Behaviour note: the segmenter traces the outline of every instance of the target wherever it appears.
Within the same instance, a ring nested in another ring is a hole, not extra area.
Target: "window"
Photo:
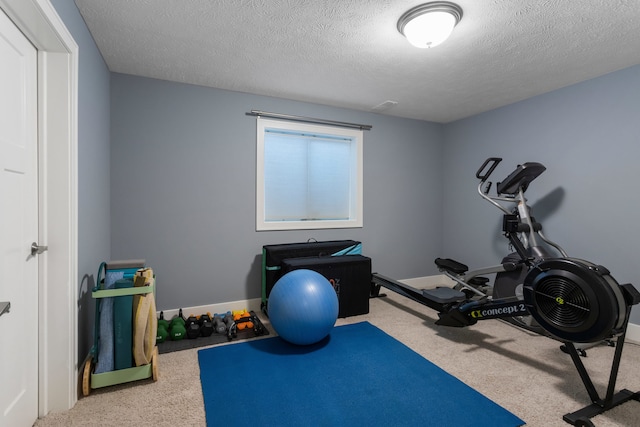
[[[335,127],[257,118],[257,213],[256,224],[257,230],[281,230],[362,227],[362,171],[363,131]]]

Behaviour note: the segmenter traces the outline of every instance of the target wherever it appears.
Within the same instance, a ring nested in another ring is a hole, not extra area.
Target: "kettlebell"
[[[164,315],[161,310],[159,319],[157,321],[157,332],[156,343],[161,343],[166,341],[169,335],[169,323],[164,319]]]
[[[169,326],[169,336],[171,340],[176,341],[182,340],[186,337],[186,333],[185,320],[182,314],[182,309],[180,309],[179,314],[171,319]]]

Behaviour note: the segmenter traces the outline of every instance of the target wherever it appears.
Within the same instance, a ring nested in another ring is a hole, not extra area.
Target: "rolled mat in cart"
[[[113,304],[114,356],[114,367],[116,370],[129,368],[133,366],[132,345],[132,331],[133,295],[126,296],[120,296],[115,299]],[[129,288],[133,287],[133,280],[129,279],[116,280],[115,288]]]
[[[133,354],[135,366],[141,366],[151,363],[152,356],[154,351],[157,333],[156,306],[153,292],[145,294],[134,295],[133,300]],[[155,280],[153,276],[153,270],[149,268],[137,271],[134,281],[134,287],[154,285]]]
[[[103,298],[100,302],[100,308],[99,329],[100,333],[99,340],[99,347],[96,366],[94,371],[96,374],[100,373],[109,372],[114,370],[114,347],[113,324],[113,307],[114,297]],[[107,270],[105,276],[103,289],[113,289],[117,280],[121,279],[124,275],[124,271],[111,271]]]

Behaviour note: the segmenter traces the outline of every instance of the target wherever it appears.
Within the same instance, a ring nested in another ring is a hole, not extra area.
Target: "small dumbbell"
[[[250,313],[246,309],[242,309],[244,310],[233,311],[233,318],[236,323],[238,330],[249,329],[254,327]]]
[[[229,311],[223,315],[223,320],[226,325],[227,334],[227,338],[230,340],[235,337],[237,336],[237,329],[236,324],[231,311]]]
[[[229,328],[233,325],[234,321],[231,311],[229,311],[223,315],[223,320],[226,325],[226,329],[229,330]]]
[[[213,319],[214,327],[215,331],[220,334],[222,334],[226,333],[227,327],[223,319],[223,315],[219,314],[215,314]]]
[[[187,338],[192,339],[197,338],[200,334],[200,323],[195,315],[190,315],[187,319],[185,324],[186,330]]]
[[[210,312],[205,314],[204,314],[199,317],[200,329],[200,335],[204,337],[206,337],[211,336],[214,331],[214,327]]]

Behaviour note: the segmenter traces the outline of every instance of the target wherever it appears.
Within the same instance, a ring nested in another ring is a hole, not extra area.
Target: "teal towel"
[[[132,338],[133,321],[132,317],[133,307],[133,295],[119,296],[114,299],[113,312],[114,350],[114,368],[117,370],[133,367]],[[115,282],[115,288],[132,288],[134,284],[132,279],[121,279]]]

